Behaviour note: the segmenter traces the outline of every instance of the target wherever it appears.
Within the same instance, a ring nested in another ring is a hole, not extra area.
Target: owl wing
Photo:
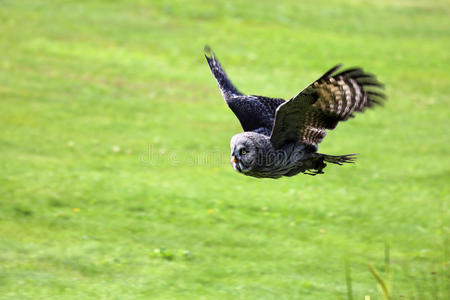
[[[217,82],[223,97],[230,108],[239,120],[244,131],[255,131],[269,135],[270,135],[274,121],[276,109],[281,104],[285,102],[285,100],[253,95],[243,95],[232,83],[225,72],[220,63],[208,45],[205,48],[205,56],[209,66]]]
[[[275,147],[277,148],[287,143],[296,142],[301,142],[310,145],[316,150],[318,145],[326,135],[326,130],[334,129],[340,121],[344,121],[352,117],[355,112],[362,112],[367,108],[377,104],[381,104],[386,98],[382,90],[385,87],[378,81],[374,75],[365,72],[360,68],[353,68],[345,70],[339,73],[335,73],[342,65],[337,65],[324,74],[324,75],[307,87],[296,96],[278,107],[276,113],[275,120],[270,138]]]

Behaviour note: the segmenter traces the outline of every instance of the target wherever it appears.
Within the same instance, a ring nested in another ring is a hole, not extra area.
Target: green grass
[[[276,1],[215,1],[72,1],[2,0],[0,10],[0,299],[347,299],[349,280],[354,299],[384,299],[368,265],[385,281],[384,244],[390,243],[389,286],[393,299],[448,299],[449,292],[449,134],[450,30],[448,1]],[[229,139],[240,130],[238,121],[224,103],[201,53],[206,43],[212,46],[236,85],[247,93],[289,98],[336,63],[366,68],[386,84],[389,101],[385,107],[367,112],[331,131],[319,148],[323,154],[361,153],[356,166],[328,166],[324,176],[299,176],[277,180],[260,180],[236,174],[228,163]]]

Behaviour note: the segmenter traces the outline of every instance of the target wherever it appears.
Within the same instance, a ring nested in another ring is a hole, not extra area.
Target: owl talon
[[[324,171],[323,173],[322,169],[318,170],[308,171],[302,172],[307,175],[315,176],[319,174],[324,174]]]

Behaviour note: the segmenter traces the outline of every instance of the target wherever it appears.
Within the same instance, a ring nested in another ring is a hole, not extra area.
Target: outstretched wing
[[[216,57],[209,46],[205,46],[205,56],[209,66],[217,82],[223,97],[230,108],[238,118],[244,131],[256,131],[263,134],[270,135],[274,121],[275,113],[278,106],[286,101],[285,100],[253,95],[244,95],[233,85]]]
[[[278,107],[271,135],[271,140],[275,147],[280,147],[286,143],[295,142],[302,142],[311,146],[317,150],[317,146],[326,135],[326,129],[334,129],[337,125],[339,121],[344,121],[353,116],[354,112],[363,112],[366,108],[377,104],[381,104],[386,99],[385,95],[382,91],[383,85],[378,81],[374,75],[365,72],[360,68],[354,68],[348,69],[336,74],[335,73],[342,65],[337,65],[331,69],[293,98]]]

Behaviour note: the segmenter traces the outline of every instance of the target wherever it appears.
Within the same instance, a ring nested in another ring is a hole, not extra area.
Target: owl
[[[367,108],[377,105],[383,104],[386,97],[383,91],[384,87],[372,74],[364,72],[361,68],[351,68],[338,72],[342,65],[340,64],[332,68],[288,101],[283,99],[252,95],[244,95],[233,85],[210,47],[206,46],[204,50],[207,62],[217,82],[224,100],[237,117],[244,131],[233,136],[230,143],[231,153],[231,164],[236,171],[245,175],[260,178],[279,178],[283,176],[293,176],[301,173],[309,175],[324,174],[323,169],[330,163],[340,165],[355,162],[355,154],[339,155],[330,155],[318,153],[318,145],[326,135],[326,130],[334,129],[338,123],[353,117],[355,112],[362,112]]]

